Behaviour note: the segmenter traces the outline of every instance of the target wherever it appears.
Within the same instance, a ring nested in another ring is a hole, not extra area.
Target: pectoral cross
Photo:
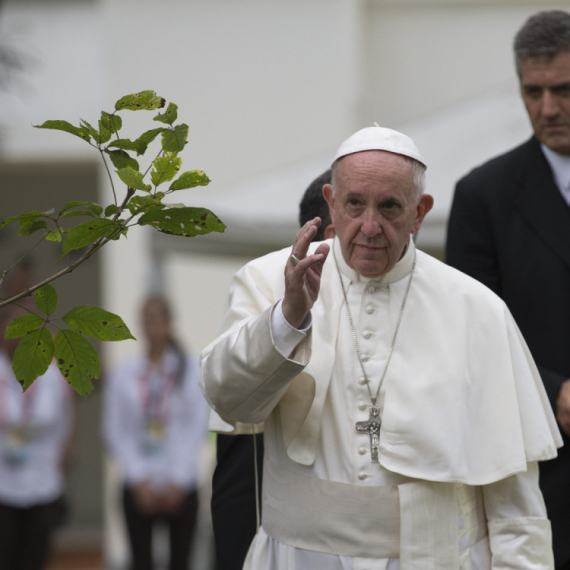
[[[365,432],[369,434],[371,451],[371,461],[378,463],[379,461],[378,457],[379,445],[379,436],[381,423],[380,418],[380,412],[378,408],[374,406],[370,406],[369,419],[366,421],[356,422],[356,430],[359,432]]]

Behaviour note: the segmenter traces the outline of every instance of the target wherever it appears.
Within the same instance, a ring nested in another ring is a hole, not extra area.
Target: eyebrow
[[[524,83],[520,86],[525,90],[547,90],[554,91],[562,89],[570,89],[570,81],[566,81],[568,82],[564,82],[549,86],[543,86],[538,84],[530,83]]]

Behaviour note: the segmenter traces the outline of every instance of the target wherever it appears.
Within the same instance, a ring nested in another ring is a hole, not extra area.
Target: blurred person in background
[[[216,440],[217,463],[213,477],[211,509],[216,549],[216,570],[241,570],[249,547],[255,535],[258,524],[257,509],[261,500],[262,471],[264,450],[262,433],[256,433],[255,426],[239,424],[235,428],[226,423],[213,411],[210,417],[210,430],[218,433]],[[299,223],[301,227],[316,217],[321,217],[322,223],[312,241],[321,241],[331,238],[335,235],[329,209],[322,192],[324,184],[331,184],[332,171],[329,169],[312,181],[303,196],[299,206]],[[255,495],[256,486],[258,490],[258,501]]]
[[[103,431],[107,447],[120,467],[124,476],[123,505],[132,558],[132,570],[151,570],[153,565],[152,533],[156,524],[165,523],[169,526],[170,548],[169,570],[188,570],[198,507],[197,486],[199,454],[204,440],[206,428],[207,405],[198,386],[199,363],[183,350],[173,336],[171,307],[163,297],[152,296],[143,304],[142,321],[146,347],[146,352],[114,368],[110,373],[105,390]]]
[[[12,305],[0,311],[0,569],[5,570],[41,570],[47,566],[53,534],[62,517],[64,484],[72,438],[75,413],[73,394],[54,363],[24,392],[12,370],[12,361],[19,339],[4,340],[5,327],[15,318],[28,313],[25,309]]]

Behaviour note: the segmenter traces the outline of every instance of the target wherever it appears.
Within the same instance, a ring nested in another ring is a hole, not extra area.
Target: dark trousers
[[[0,504],[0,569],[5,570],[41,570],[45,568],[49,558],[51,539],[58,522],[60,512],[59,500],[45,504],[37,505],[27,508],[21,508]]]
[[[133,492],[126,486],[123,492],[123,504],[132,557],[132,570],[153,570],[152,536],[153,526],[162,522],[167,524],[169,529],[170,557],[169,570],[189,570],[191,549],[197,515],[198,505],[197,494],[195,490],[191,491],[186,495],[181,509],[176,515],[169,517],[159,516],[150,516],[140,513],[134,500]]]
[[[226,435],[218,434],[217,439],[217,465],[214,473],[211,506],[216,552],[216,570],[241,570],[249,547],[256,532],[255,469],[257,468],[261,491],[263,456],[263,435]],[[254,461],[254,436],[257,443],[257,467]]]

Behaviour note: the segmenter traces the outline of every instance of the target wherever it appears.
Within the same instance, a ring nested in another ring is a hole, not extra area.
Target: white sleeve
[[[294,330],[285,332],[285,352],[293,346],[292,352],[286,356],[276,345],[272,328],[273,312],[282,297],[282,291],[275,292],[264,282],[262,272],[246,267],[235,275],[230,289],[230,304],[222,328],[224,332],[201,353],[201,387],[212,408],[228,423],[240,422],[248,424],[257,424],[265,421],[286,391],[293,378],[300,374],[309,361],[311,353],[311,330],[305,333]],[[296,335],[298,339],[288,340]]]
[[[527,465],[527,471],[516,474],[494,483],[482,487],[485,508],[488,526],[493,570],[550,570],[554,568],[550,522],[547,517],[544,501],[538,485],[538,462],[532,462]]]
[[[135,411],[129,408],[123,387],[128,386],[131,379],[126,368],[121,366],[110,371],[105,383],[103,406],[103,418],[102,425],[104,440],[109,451],[122,470],[126,480],[131,483],[139,482],[145,479],[145,464],[140,448],[139,432],[136,425]]]
[[[277,305],[273,307],[271,318],[271,331],[275,345],[286,358],[289,358],[295,349],[306,337],[312,323],[312,317],[310,313],[302,324],[300,330],[294,327],[284,318],[282,307],[283,300],[281,299]]]

